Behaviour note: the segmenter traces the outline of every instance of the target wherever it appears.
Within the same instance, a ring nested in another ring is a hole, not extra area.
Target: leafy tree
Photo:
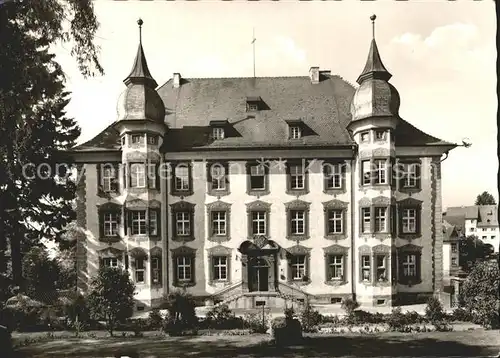
[[[462,286],[460,291],[459,302],[460,306],[464,308],[468,314],[472,315],[474,322],[478,323],[487,328],[498,328],[500,325],[499,317],[500,301],[499,289],[500,285],[500,271],[497,263],[493,261],[486,261],[477,264],[468,276]]]
[[[67,174],[72,167],[71,158],[64,150],[73,146],[81,130],[73,119],[66,117],[65,108],[69,101],[68,93],[64,89],[64,73],[49,48],[58,43],[71,43],[73,55],[82,74],[88,76],[103,72],[97,58],[98,48],[92,43],[98,27],[91,0],[60,0],[26,1],[13,0],[0,2],[0,89],[0,271],[3,275],[2,285],[22,286],[22,257],[32,246],[36,246],[42,237],[52,237],[60,232],[73,215],[71,204],[76,187]],[[57,168],[56,163],[66,163],[67,167]],[[0,286],[0,292],[8,288]]]
[[[97,276],[91,283],[91,291],[88,297],[88,305],[93,319],[106,321],[108,331],[112,336],[117,323],[123,322],[128,318],[132,316],[134,303],[133,299],[135,286],[131,281],[127,272],[121,269],[104,267],[99,270]]]
[[[496,201],[492,194],[491,194],[486,191],[484,191],[484,192],[477,196],[476,200],[474,205],[496,205]]]
[[[485,244],[479,239],[475,235],[471,235],[459,241],[459,264],[464,271],[468,272],[472,270],[476,263],[484,260],[492,253],[492,246]]]
[[[23,275],[25,279],[25,292],[30,297],[43,302],[50,303],[57,297],[56,292],[56,284],[59,274],[59,267],[56,261],[52,259],[50,259],[46,251],[40,247],[34,247],[23,257]]]

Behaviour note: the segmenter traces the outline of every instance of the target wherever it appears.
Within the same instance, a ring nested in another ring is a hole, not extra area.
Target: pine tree
[[[41,1],[14,1],[0,3],[0,113],[0,274],[1,292],[7,291],[5,285],[10,283],[22,287],[22,255],[38,243],[42,237],[56,237],[74,215],[71,204],[75,194],[75,185],[69,177],[67,172],[73,168],[70,157],[64,150],[73,146],[81,131],[73,119],[66,117],[65,108],[69,101],[69,93],[64,90],[64,74],[49,47],[59,41],[74,43],[72,53],[78,64],[81,73],[85,76],[103,72],[97,60],[97,49],[92,42],[98,26],[90,0],[46,0]],[[58,163],[66,163],[66,167],[58,167]]]

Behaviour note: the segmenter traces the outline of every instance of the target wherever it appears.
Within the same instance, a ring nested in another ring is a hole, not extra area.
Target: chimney
[[[174,73],[173,76],[173,86],[174,88],[178,88],[180,87],[181,77],[180,73]]]
[[[319,67],[311,67],[309,71],[309,74],[311,81],[312,84],[318,84],[319,82]]]

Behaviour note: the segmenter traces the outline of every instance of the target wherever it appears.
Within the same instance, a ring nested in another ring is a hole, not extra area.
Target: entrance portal
[[[277,244],[263,237],[258,237],[255,242],[247,241],[243,242],[239,249],[242,255],[242,278],[244,290],[252,292],[267,291],[274,291],[278,281],[277,274],[276,261],[279,248]]]

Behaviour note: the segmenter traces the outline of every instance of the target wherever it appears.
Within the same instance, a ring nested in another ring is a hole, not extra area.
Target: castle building
[[[300,77],[216,78],[183,78],[179,73],[159,87],[150,72],[141,42],[131,72],[124,81],[126,88],[120,96],[116,121],[91,140],[74,148],[72,152],[82,175],[78,185],[77,222],[86,234],[77,244],[78,290],[84,294],[100,266],[122,267],[128,271],[136,286],[137,310],[158,305],[164,295],[180,288],[209,303],[226,302],[233,308],[249,308],[259,306],[284,306],[288,301],[337,304],[345,297],[353,297],[364,306],[389,306],[441,293],[443,277],[443,235],[441,197],[441,157],[457,146],[422,132],[399,116],[400,96],[389,82],[391,75],[383,64],[373,37],[365,66],[354,86],[331,72],[312,66],[308,75]]]

